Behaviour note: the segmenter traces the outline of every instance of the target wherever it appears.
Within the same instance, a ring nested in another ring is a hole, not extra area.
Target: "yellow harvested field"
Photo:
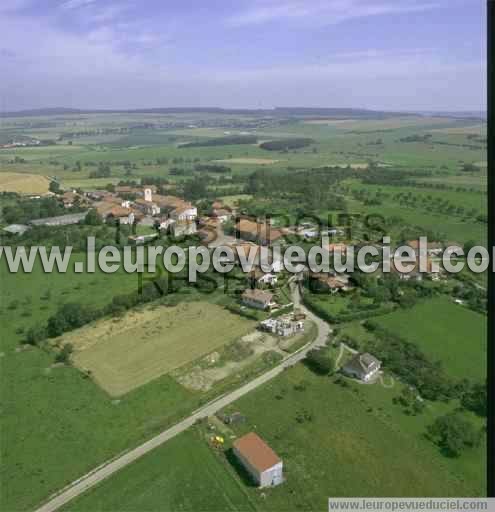
[[[83,370],[89,370],[94,381],[112,396],[120,396],[128,392],[201,357],[243,336],[254,329],[256,323],[231,313],[222,307],[204,302],[191,302],[172,307],[161,306],[131,311],[121,318],[101,320],[65,335],[55,341],[59,344],[72,343],[74,350],[72,358],[75,365]]]
[[[280,160],[261,158],[252,158],[247,157],[243,158],[236,158],[217,160],[212,161],[216,163],[227,164],[237,164],[268,165],[280,162]]]
[[[30,174],[18,173],[0,172],[0,192],[15,192],[21,194],[44,194],[48,192],[49,180],[44,176]]]

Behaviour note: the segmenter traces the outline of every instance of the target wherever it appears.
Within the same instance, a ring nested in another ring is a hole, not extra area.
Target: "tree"
[[[317,373],[323,375],[328,375],[332,373],[334,369],[334,364],[329,352],[329,348],[323,348],[319,349],[314,349],[310,350],[307,354],[307,363],[310,368]]]
[[[92,209],[90,210],[89,210],[84,220],[84,224],[93,226],[100,225],[104,222],[103,221],[101,216],[97,211],[96,209]]]
[[[51,181],[49,185],[49,191],[53,193],[57,194],[61,193],[60,186],[60,184],[56,181]]]
[[[207,187],[204,178],[196,178],[185,183],[183,189],[183,193],[186,199],[193,200],[204,198],[207,196]]]
[[[468,388],[462,396],[461,401],[462,406],[480,416],[487,416],[487,386],[484,384],[474,384]]]
[[[463,248],[465,256],[466,255],[467,255],[470,250],[474,247],[478,245],[475,240],[469,240],[465,242]]]
[[[462,414],[454,412],[438,418],[433,424],[428,427],[428,433],[430,437],[444,452],[447,456],[458,457],[465,449],[477,446],[480,441],[480,433],[471,422],[466,419]]]
[[[46,338],[46,329],[40,325],[37,325],[32,327],[27,331],[25,340],[27,344],[33,345],[37,345],[41,341]]]
[[[55,359],[57,363],[61,363],[66,364],[70,362],[70,356],[73,352],[73,348],[72,344],[68,343],[65,343],[59,353],[56,355]]]

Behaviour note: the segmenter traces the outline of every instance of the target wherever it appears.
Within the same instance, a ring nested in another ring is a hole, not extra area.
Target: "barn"
[[[266,487],[280,485],[283,481],[283,462],[267,444],[253,431],[236,440],[233,444],[233,451],[235,455],[257,484],[260,487]]]

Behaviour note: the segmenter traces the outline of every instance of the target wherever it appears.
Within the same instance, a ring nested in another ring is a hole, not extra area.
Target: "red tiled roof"
[[[282,235],[281,231],[273,228],[265,223],[260,223],[254,222],[248,219],[240,219],[237,227],[240,232],[248,233],[253,236],[256,236],[261,239],[266,239],[272,241],[279,239]]]
[[[234,447],[248,463],[260,473],[268,469],[281,462],[281,460],[271,448],[254,432],[251,432],[236,440],[233,444]]]

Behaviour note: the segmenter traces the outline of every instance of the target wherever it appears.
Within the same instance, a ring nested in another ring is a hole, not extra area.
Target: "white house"
[[[277,305],[273,300],[273,294],[259,289],[246,289],[242,295],[242,302],[246,305],[253,308],[263,310],[271,309],[273,307]]]
[[[379,371],[381,367],[381,362],[377,359],[368,353],[357,354],[350,360],[347,363],[342,369],[343,373],[351,377],[356,378],[364,382],[369,382]]]
[[[178,207],[171,211],[170,216],[173,219],[179,222],[194,221],[197,217],[198,213],[196,207],[189,203],[185,203],[184,205]]]
[[[280,485],[283,481],[283,462],[269,446],[253,431],[236,440],[233,444],[233,451],[235,455],[259,487],[266,487]]]

